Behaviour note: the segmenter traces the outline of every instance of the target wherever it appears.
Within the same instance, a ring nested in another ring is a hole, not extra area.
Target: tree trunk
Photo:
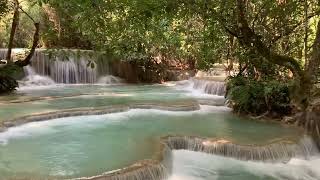
[[[230,35],[229,34],[228,40],[227,55],[227,64],[226,71],[228,76],[232,75],[231,74],[231,72],[234,68],[234,59],[233,55],[234,51],[234,38],[235,40],[234,36]]]
[[[309,26],[308,13],[308,0],[303,0],[305,1],[304,8],[305,17],[304,22],[305,35],[304,40],[304,50],[305,64],[305,68],[309,67],[308,66],[308,32],[309,28],[308,24]]]
[[[299,106],[304,110],[308,107],[309,100],[309,96],[308,89],[312,88],[309,87],[310,83],[310,79],[309,77],[302,68],[297,60],[292,57],[278,54],[272,51],[269,47],[264,44],[259,36],[249,27],[248,22],[246,17],[245,4],[246,0],[237,0],[238,18],[238,31],[236,35],[241,45],[253,51],[257,54],[263,57],[268,61],[274,64],[288,68],[292,72],[299,83],[299,87],[297,87],[297,94],[299,94],[298,98],[296,99]]]
[[[297,60],[291,57],[282,55],[276,53],[271,51],[269,47],[262,42],[260,37],[249,27],[246,17],[245,10],[245,0],[237,0],[238,12],[238,31],[236,35],[241,45],[247,48],[254,50],[255,52],[263,57],[270,62],[278,65],[283,66],[289,69],[299,78],[303,77],[304,73],[300,65]]]
[[[16,61],[15,64],[21,67],[29,65],[31,63],[31,59],[33,56],[36,48],[37,48],[40,37],[40,24],[38,23],[34,23],[35,29],[35,31],[33,39],[33,44],[29,54],[28,55],[25,59],[26,60],[20,61]]]
[[[312,83],[315,83],[316,81],[316,73],[319,69],[320,67],[320,22],[319,20],[317,28],[316,37],[315,39],[312,47],[313,49],[310,60],[309,59],[308,69],[307,67],[306,72],[311,78]]]
[[[15,33],[19,23],[19,4],[18,0],[15,0],[14,3],[14,12],[12,24],[11,28],[10,37],[8,45],[8,49],[6,57],[6,61],[7,59],[9,63],[11,60],[11,54],[13,46],[13,44]]]
[[[311,92],[315,82],[316,82],[316,73],[320,68],[320,22],[319,20],[315,40],[313,44],[313,50],[307,64],[306,68],[303,70],[298,61],[292,57],[278,54],[272,51],[269,47],[264,44],[259,35],[256,34],[253,29],[250,28],[246,17],[246,0],[237,0],[238,20],[237,25],[237,31],[232,31],[225,27],[226,31],[231,34],[237,37],[239,41],[240,45],[250,50],[263,57],[268,61],[274,64],[285,67],[291,70],[295,77],[299,82],[299,87],[297,87],[298,96],[298,102],[301,108],[302,113],[297,120],[298,124],[306,129],[320,139],[320,118],[319,114],[320,104],[315,108],[310,99],[311,97]],[[305,37],[307,40],[307,35]]]
[[[305,73],[300,84],[301,84],[300,91],[304,96],[306,96],[304,107],[304,109],[307,109],[310,104],[311,99],[310,101],[311,93],[312,89],[317,80],[316,75],[319,70],[320,66],[320,21],[319,21],[316,34],[316,37],[312,46],[313,50],[312,51],[311,57],[309,60],[307,68],[305,69]]]

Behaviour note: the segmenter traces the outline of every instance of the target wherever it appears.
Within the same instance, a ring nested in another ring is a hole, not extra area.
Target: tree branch
[[[305,23],[304,21],[306,20],[304,20],[300,22],[294,26],[289,30],[288,29],[285,33],[275,37],[271,40],[270,45],[271,46],[283,37],[287,36],[291,34],[300,26]],[[320,10],[318,11],[317,11],[307,16],[307,20],[309,20],[314,17],[317,16],[319,16],[320,14]]]
[[[36,21],[25,11],[20,7],[18,8],[29,17],[33,22],[34,23],[36,23]]]
[[[19,23],[19,2],[20,1],[16,0],[14,2],[14,12],[11,28],[9,41],[8,45],[8,49],[6,57],[6,60],[9,62],[11,62],[11,56],[13,45],[13,44],[15,33]]]
[[[238,27],[241,35],[239,39],[240,44],[250,49],[253,49],[255,52],[263,57],[267,60],[275,64],[286,67],[291,70],[294,74],[300,77],[304,76],[304,73],[298,61],[293,58],[288,56],[284,56],[273,52],[262,42],[260,37],[256,34],[253,31],[249,26],[245,15],[245,0],[237,0],[238,14]]]
[[[38,45],[38,44],[40,37],[40,23],[34,23],[34,25],[36,29],[34,34],[33,43],[32,47],[29,54],[28,55],[25,59],[26,60],[20,61],[16,61],[15,64],[21,67],[29,65],[31,63],[31,59],[33,56],[35,52],[35,50]]]

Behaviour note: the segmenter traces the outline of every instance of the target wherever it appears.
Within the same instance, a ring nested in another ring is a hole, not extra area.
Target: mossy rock
[[[23,68],[16,65],[12,63],[11,64],[7,64],[6,66],[0,68],[0,76],[9,76],[13,78],[14,79],[19,80],[23,78],[24,76],[24,72]]]
[[[9,76],[4,76],[0,75],[0,94],[7,93],[14,91],[18,86],[18,85],[17,81],[13,78],[12,78]]]

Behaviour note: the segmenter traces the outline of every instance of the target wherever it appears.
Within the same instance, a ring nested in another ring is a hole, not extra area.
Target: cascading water
[[[225,106],[226,104],[225,94],[226,92],[225,83],[220,81],[207,80],[201,79],[191,78],[191,79],[183,81],[179,81],[175,83],[174,84],[175,87],[180,90],[185,90],[189,92],[188,95],[192,97],[197,99],[198,103],[202,105],[219,106]],[[171,86],[170,83],[167,85]]]
[[[173,172],[169,180],[319,180],[320,174],[319,168],[320,160],[318,159],[308,161],[294,158],[287,163],[268,163],[241,161],[230,158],[220,157],[222,156],[211,155],[204,153],[181,150],[173,151]]]
[[[265,166],[272,166],[280,163],[284,168],[291,169],[286,163],[301,157],[299,160],[311,159],[314,154],[318,154],[312,141],[308,138],[304,138],[297,142],[301,134],[295,130],[271,124],[254,122],[236,118],[231,114],[223,111],[229,111],[228,107],[204,106],[199,106],[197,102],[198,96],[189,101],[183,97],[178,104],[178,94],[189,94],[187,92],[157,85],[135,87],[131,86],[102,87],[92,86],[88,89],[71,86],[76,92],[98,94],[95,98],[89,95],[84,96],[54,99],[45,97],[45,101],[18,103],[2,106],[5,111],[2,115],[12,112],[18,114],[30,107],[36,109],[36,114],[29,112],[24,116],[20,115],[11,120],[7,117],[3,123],[3,128],[9,128],[5,133],[0,133],[0,152],[2,159],[0,163],[0,174],[9,177],[22,174],[20,179],[47,179],[47,175],[55,179],[61,179],[81,177],[80,179],[123,180],[163,180],[172,174],[177,176],[186,167],[180,168],[183,160],[177,158],[176,149],[205,153],[211,162],[207,164],[223,165],[225,161],[231,166],[235,164],[245,165],[250,164]],[[196,166],[191,169],[194,173],[198,173],[200,177],[206,177],[205,171],[210,171],[210,166],[199,169],[204,160],[193,159]],[[217,174],[231,174],[231,179],[238,179],[229,167],[217,169]],[[70,87],[63,86],[49,91],[45,90],[46,94],[71,91]],[[160,103],[157,99],[163,100],[169,94],[174,92],[166,102]],[[117,103],[118,105],[103,106],[100,102],[107,103]],[[121,94],[129,94],[131,96],[117,96]],[[101,95],[110,97],[100,99]],[[42,90],[35,92],[38,96]],[[166,136],[170,134],[175,134],[178,136]],[[222,180],[229,179],[222,177],[218,178]],[[140,99],[138,103],[133,97]],[[94,105],[90,104],[90,100],[94,101]],[[127,97],[127,101],[120,98]],[[306,175],[313,174],[306,171]],[[183,176],[180,180],[187,180]],[[240,169],[236,172],[245,172]],[[54,109],[58,107],[61,111]],[[217,96],[209,95],[205,97]],[[6,168],[9,163],[10,168]],[[244,178],[240,180],[248,180]]]
[[[176,93],[166,92],[160,85],[146,86],[142,88],[152,88],[149,92],[144,89],[136,89],[131,86],[125,91],[122,86],[106,87],[89,86],[90,90],[76,86],[63,90],[58,88],[50,91],[57,93],[56,91],[70,91],[75,87],[77,95],[79,88],[84,95],[66,98],[66,96],[55,99],[46,96],[49,92],[45,92],[44,101],[37,100],[37,103],[13,104],[2,106],[2,117],[9,113],[19,114],[31,107],[36,110],[36,114],[28,114],[4,121],[1,128],[10,128],[0,135],[2,142],[0,168],[1,175],[11,176],[15,171],[19,175],[24,173],[29,177],[19,179],[44,179],[41,174],[52,176],[57,179],[87,176],[79,179],[142,180],[162,180],[173,174],[173,179],[186,180],[190,178],[174,176],[182,172],[186,174],[192,170],[191,179],[234,179],[258,179],[259,177],[252,178],[251,170],[248,176],[242,176],[248,171],[239,168],[234,171],[229,167],[242,166],[257,169],[267,167],[275,169],[284,168],[288,171],[293,170],[299,170],[299,167],[291,167],[294,160],[298,158],[302,161],[312,160],[313,156],[320,156],[317,147],[310,138],[304,137],[298,143],[291,133],[282,133],[286,131],[282,126],[277,128],[267,124],[243,121],[236,119],[224,112],[231,110],[224,106],[225,83],[199,79],[192,80],[177,83],[180,88],[191,92],[180,91]],[[27,86],[42,85],[50,85],[56,83],[88,83],[111,84],[122,82],[119,78],[108,75],[108,64],[103,61],[97,61],[92,69],[89,56],[67,55],[68,59],[59,56],[51,58],[42,51],[37,50],[31,65],[24,68],[26,76],[20,84]],[[305,172],[299,171],[302,175],[295,179],[316,179],[320,176],[316,175],[307,168]],[[180,93],[185,93],[188,98],[192,94],[192,103],[182,97],[183,104],[172,105]],[[272,139],[276,138],[285,137],[281,140],[268,141],[264,144],[250,145],[251,141],[257,142],[263,139]],[[279,179],[294,179],[295,175],[279,174]],[[185,158],[197,157],[190,160],[196,165],[188,168]],[[102,103],[114,103],[119,105],[104,107]],[[0,51],[0,58],[5,57],[5,51]],[[154,157],[152,152],[161,152],[154,156],[158,158],[146,160]],[[210,172],[212,164],[219,167]],[[262,171],[257,174],[271,175]],[[40,173],[38,178],[31,173]],[[167,103],[159,104],[160,99]],[[177,136],[166,136],[169,134],[177,134]],[[191,135],[198,135],[204,137],[195,137]],[[163,98],[171,94],[168,99]],[[142,102],[135,102],[137,98]],[[152,105],[149,101],[156,101]],[[178,151],[184,155],[179,156]],[[112,170],[119,167],[123,169]],[[41,91],[36,91],[38,96]],[[210,106],[198,106],[204,104]],[[56,119],[51,121],[42,120]],[[63,109],[59,111],[54,108]]]
[[[44,50],[37,50],[34,55],[32,61],[31,65],[35,70],[38,74],[51,77],[56,83],[74,84],[87,83],[91,84],[97,82],[98,74],[97,67],[92,67],[88,64],[91,60],[89,56],[81,52],[82,51],[76,52],[71,50],[67,51],[70,53],[58,53],[53,56],[55,57],[50,57],[50,55],[46,54]]]
[[[223,82],[214,81],[204,80],[193,79],[193,88],[199,90],[200,90],[207,94],[210,94],[222,96],[225,95],[225,83]]]
[[[276,162],[287,162],[294,157],[298,157],[306,159],[319,154],[318,148],[315,143],[311,138],[307,137],[302,138],[298,144],[283,142],[278,142],[263,146],[255,145],[242,145],[234,144],[226,140],[212,140],[203,138],[189,137],[167,137],[166,142],[171,149],[180,150],[188,150],[198,152],[205,152],[205,153],[218,155],[246,161],[253,161]]]
[[[176,83],[176,86],[181,89],[188,90],[195,93],[200,95],[207,94],[220,96],[224,96],[226,92],[225,84],[224,82],[209,80],[200,79],[192,78],[191,79],[183,81],[180,81]]]
[[[67,50],[57,51],[52,53],[47,51],[43,49],[37,49],[34,55],[31,60],[31,66],[36,74],[42,76],[49,77],[57,83],[72,84],[85,84],[102,83],[104,84],[117,83],[121,80],[115,77],[108,77],[110,70],[109,65],[109,61],[103,57],[94,57],[92,51]],[[0,49],[0,59],[4,59],[7,53],[7,49]],[[23,53],[24,49],[13,49],[13,55],[18,52],[22,51]]]
[[[24,69],[26,77],[19,81],[19,85],[22,87],[27,86],[27,87],[32,86],[42,86],[53,85],[56,83],[50,78],[45,76],[41,76],[36,73],[35,73],[34,69],[30,66],[25,66]]]

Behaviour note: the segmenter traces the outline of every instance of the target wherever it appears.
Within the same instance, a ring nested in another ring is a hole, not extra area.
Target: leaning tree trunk
[[[306,70],[306,74],[311,77],[311,82],[314,83],[316,82],[316,73],[319,69],[320,63],[320,20],[318,23],[316,37],[315,39],[312,47],[313,49],[311,56],[311,59],[309,61],[308,68]]]
[[[240,32],[237,32],[236,36],[239,40],[240,44],[245,47],[250,48],[270,62],[276,64],[280,66],[283,66],[291,70],[295,75],[299,77],[303,76],[304,73],[300,65],[297,60],[291,57],[278,54],[272,51],[271,50],[267,45],[262,42],[261,37],[256,34],[249,26],[249,24],[246,18],[245,5],[246,0],[237,0],[238,12],[238,31]]]
[[[9,41],[8,45],[8,49],[6,57],[6,61],[7,59],[9,63],[11,60],[11,54],[13,46],[13,44],[15,33],[19,23],[19,4],[18,0],[15,0],[14,3],[14,12],[11,28]]]
[[[236,36],[240,44],[240,45],[253,51],[257,54],[263,57],[268,61],[274,64],[285,67],[290,70],[291,70],[295,77],[299,82],[299,87],[297,87],[299,95],[298,104],[301,108],[302,114],[297,119],[298,125],[302,126],[317,137],[318,140],[320,140],[320,103],[316,105],[313,105],[310,99],[311,97],[311,92],[315,82],[316,82],[316,72],[319,71],[320,61],[320,21],[318,24],[316,36],[315,40],[313,44],[313,49],[311,57],[309,60],[307,68],[303,69],[300,65],[298,61],[292,57],[288,56],[281,55],[277,53],[272,51],[269,47],[264,44],[260,36],[256,34],[252,28],[250,27],[246,17],[246,0],[237,0],[237,9],[238,21],[236,27],[237,27],[236,31],[232,30],[225,26],[224,27],[226,31],[230,34]],[[220,24],[224,25],[223,20]]]
[[[38,45],[40,37],[40,23],[36,22],[32,17],[19,6],[19,1],[15,0],[15,6],[13,19],[10,37],[8,48],[8,51],[6,59],[7,59],[9,63],[3,68],[9,68],[10,66],[14,66],[23,67],[28,65],[31,63],[31,59],[33,56]],[[19,21],[19,10],[20,10],[24,13],[33,21],[35,28],[35,32],[34,34],[32,47],[29,53],[25,59],[21,61],[17,61],[13,63],[12,64],[11,57],[11,53],[13,45],[13,42],[15,34]],[[0,93],[2,92],[6,92],[13,91],[18,85],[17,81],[11,77],[7,76],[0,76],[0,81],[6,82],[8,83],[4,83],[0,84]]]
[[[304,50],[305,64],[305,68],[309,67],[308,66],[308,34],[309,28],[308,24],[309,26],[308,13],[308,0],[304,0],[304,27],[305,34],[304,41]]]
[[[227,31],[230,32],[238,38],[240,44],[245,47],[252,50],[257,54],[263,57],[268,61],[274,64],[285,67],[291,71],[296,79],[297,79],[299,83],[299,87],[297,87],[297,94],[299,94],[299,98],[296,98],[297,103],[302,110],[304,110],[308,107],[309,101],[309,95],[305,88],[310,89],[309,85],[310,81],[309,75],[308,77],[305,72],[299,63],[295,58],[289,56],[281,55],[271,50],[267,45],[263,43],[260,36],[255,33],[251,27],[250,28],[246,16],[246,11],[245,6],[246,0],[237,0],[238,21],[237,26],[237,32]]]
[[[313,49],[309,63],[307,68],[305,71],[306,76],[308,80],[304,86],[302,87],[307,95],[308,94],[310,98],[311,96],[311,91],[313,87],[317,80],[316,75],[317,71],[319,71],[320,65],[320,21],[319,21],[315,40],[313,44]],[[306,110],[303,114],[302,117],[299,117],[299,124],[303,126],[308,130],[314,134],[319,140],[320,138],[320,104],[314,104],[310,103]]]
[[[40,37],[40,24],[38,23],[34,23],[35,29],[35,31],[33,39],[33,44],[29,53],[26,58],[22,61],[16,61],[15,64],[21,67],[29,65],[31,63],[31,59],[33,56],[38,45],[38,44]]]
[[[305,105],[305,109],[307,109],[309,107],[311,99],[311,92],[313,87],[316,82],[316,74],[319,69],[320,63],[320,21],[319,21],[316,34],[316,37],[312,46],[313,49],[312,50],[311,58],[309,59],[308,64],[304,72],[304,76],[302,78],[300,85],[300,90],[301,94],[302,94],[308,98],[307,100],[306,98],[307,103]]]

